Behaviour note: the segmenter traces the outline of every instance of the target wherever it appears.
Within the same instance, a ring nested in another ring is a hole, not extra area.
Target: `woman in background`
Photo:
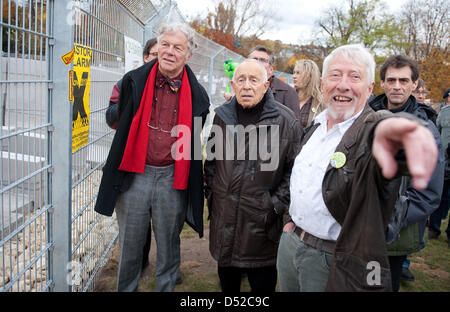
[[[320,71],[316,63],[311,60],[298,60],[295,64],[293,76],[294,86],[297,92],[299,100],[299,110],[295,112],[299,121],[304,129],[310,126],[313,120],[319,113],[325,109],[320,88]]]

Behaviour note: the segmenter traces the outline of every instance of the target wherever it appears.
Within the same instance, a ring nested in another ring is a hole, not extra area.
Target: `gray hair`
[[[234,71],[232,80],[235,81],[235,75],[238,67],[242,65],[243,64],[248,63],[252,63],[257,64],[260,69],[261,69],[263,76],[263,83],[265,83],[267,81],[268,77],[266,69],[260,62],[254,59],[246,59],[236,67]]]
[[[347,59],[352,61],[360,65],[365,65],[369,85],[375,81],[375,70],[376,64],[373,55],[361,44],[350,44],[341,46],[332,51],[325,59],[323,63],[322,78],[324,78],[331,60],[340,55],[341,55]]]
[[[181,32],[186,36],[188,43],[188,53],[192,54],[194,50],[197,46],[194,39],[195,33],[192,29],[188,24],[176,22],[177,23],[162,23],[158,29],[157,36],[157,40],[158,44],[159,44],[162,37],[165,33],[171,33],[180,31]]]

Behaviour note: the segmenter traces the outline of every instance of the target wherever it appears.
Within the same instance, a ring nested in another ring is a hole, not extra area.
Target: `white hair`
[[[172,33],[180,31],[181,32],[186,36],[188,43],[188,51],[191,55],[192,54],[197,45],[196,46],[195,39],[195,33],[189,25],[184,23],[174,22],[176,23],[162,23],[158,29],[157,41],[159,45],[162,36],[166,33]]]
[[[237,70],[237,68],[246,63],[252,63],[257,64],[260,69],[261,69],[263,76],[263,83],[265,83],[267,81],[268,77],[268,75],[265,67],[258,61],[254,59],[246,59],[236,67],[234,71],[232,80],[235,81],[235,74]]]
[[[347,59],[353,61],[358,64],[365,65],[369,85],[375,81],[375,70],[376,64],[373,55],[361,44],[350,44],[341,46],[332,51],[325,59],[323,63],[322,78],[324,78],[331,60],[340,55],[341,55]]]

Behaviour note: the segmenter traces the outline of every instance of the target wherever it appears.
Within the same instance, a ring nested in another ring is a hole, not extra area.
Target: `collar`
[[[353,123],[361,114],[364,110],[363,108],[362,110],[350,118],[346,120],[335,125],[331,130],[336,128],[342,134],[344,134],[350,127]],[[319,123],[326,126],[327,124],[328,119],[328,115],[327,113],[328,109],[327,109],[323,111],[314,119],[314,123]]]
[[[166,77],[160,72],[158,67],[155,82],[155,86],[159,87],[163,87],[165,85],[163,84],[168,84],[171,90],[176,93],[180,88],[181,87],[184,70],[176,77],[171,79]]]
[[[412,114],[424,120],[432,118],[434,113],[431,107],[422,104],[418,104],[414,96],[410,95],[408,99],[402,106],[398,108],[390,109],[391,113],[406,112]],[[381,94],[374,99],[369,104],[372,109],[376,111],[383,110],[387,110],[388,100],[387,96],[385,94]]]
[[[245,114],[254,114],[254,113],[262,111],[263,107],[264,109],[264,104],[266,101],[266,94],[264,94],[264,95],[260,101],[254,106],[250,108],[245,108],[240,105],[237,101],[235,102],[236,110],[239,111],[243,112]]]
[[[239,105],[236,100],[236,96],[233,96],[231,100],[220,106],[215,109],[215,114],[223,120],[226,125],[237,125],[237,118],[236,105]],[[280,111],[275,102],[275,100],[272,92],[269,87],[264,97],[263,96],[263,100],[265,100],[259,121],[259,122],[265,119],[275,117],[280,115]]]

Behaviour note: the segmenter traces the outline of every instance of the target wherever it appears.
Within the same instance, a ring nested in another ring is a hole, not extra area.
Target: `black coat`
[[[216,109],[216,113],[213,124],[221,128],[224,137],[215,138],[208,141],[207,151],[223,151],[216,156],[220,159],[205,160],[206,190],[210,215],[210,251],[213,258],[218,261],[218,266],[232,266],[246,268],[254,268],[275,265],[279,239],[281,234],[283,213],[289,209],[290,195],[289,184],[290,176],[302,134],[302,129],[293,112],[285,106],[275,100],[269,88],[264,98],[264,104],[259,121],[254,123],[254,128],[248,131],[248,135],[241,137],[235,132],[231,132],[227,129],[230,125],[233,130],[238,124],[236,97]],[[264,160],[260,154],[254,159],[251,155],[251,151],[269,151],[268,146],[272,146],[268,158]],[[275,127],[279,132],[276,137],[278,143],[276,149],[271,143]],[[241,140],[245,145],[245,160],[239,160],[244,151],[238,148]],[[276,158],[277,160],[276,169],[263,169]],[[261,129],[267,129],[267,137],[259,136]],[[226,159],[225,155],[232,155],[233,159]]]
[[[156,61],[155,60],[127,73],[123,78],[122,86],[119,98],[119,121],[116,133],[113,140],[107,160],[103,169],[103,174],[95,207],[95,211],[103,215],[110,216],[113,214],[117,198],[120,193],[128,190],[134,177],[135,173],[131,173],[118,170],[123,156],[133,118],[138,110],[143,92],[150,72]],[[201,159],[194,159],[194,155],[201,155],[201,140],[200,133],[202,129],[199,127],[195,127],[194,117],[201,117],[203,126],[209,111],[210,102],[206,91],[199,83],[191,69],[186,65],[186,69],[191,89],[192,99],[192,114],[193,116],[191,142],[191,156],[190,169],[187,193],[187,206],[186,221],[202,238],[203,234],[203,209],[204,205],[203,182],[203,171]]]

